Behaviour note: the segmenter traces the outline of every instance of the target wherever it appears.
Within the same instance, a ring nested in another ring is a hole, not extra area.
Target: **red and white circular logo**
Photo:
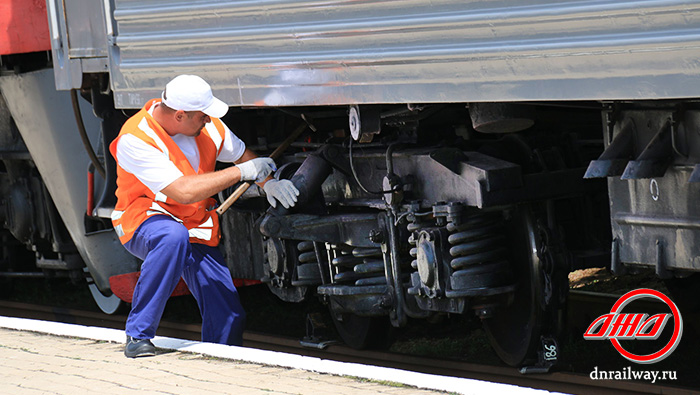
[[[638,289],[629,292],[619,298],[612,308],[609,314],[604,314],[593,321],[584,334],[584,340],[610,340],[614,347],[622,356],[631,361],[642,364],[649,364],[661,361],[670,355],[680,342],[683,326],[682,318],[679,310],[673,301],[661,292],[650,289]],[[657,340],[671,317],[673,318],[674,326],[673,333],[668,343],[658,351],[647,355],[640,355],[629,352],[622,347],[619,340]],[[621,313],[625,306],[634,301],[643,298],[650,298],[662,301],[670,308],[671,313],[664,313],[651,316],[643,313]]]

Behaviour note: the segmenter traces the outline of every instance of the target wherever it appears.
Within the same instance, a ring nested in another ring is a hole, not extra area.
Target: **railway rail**
[[[333,360],[382,366],[440,375],[464,377],[568,393],[625,394],[687,394],[696,393],[695,389],[664,385],[653,385],[637,382],[605,380],[592,381],[587,374],[567,372],[527,375],[520,374],[517,369],[501,366],[493,366],[454,360],[444,360],[380,351],[357,350],[340,344],[331,344],[322,350],[303,346],[298,339],[261,333],[247,332],[244,335],[244,346]],[[123,328],[126,316],[121,315],[107,315],[100,313],[60,307],[53,307],[13,301],[0,301],[0,315],[120,329]],[[617,296],[573,291],[569,302],[581,306],[587,306],[592,313],[610,306],[610,302],[615,300]],[[159,335],[194,340],[198,340],[200,336],[200,325],[165,321],[159,327]]]

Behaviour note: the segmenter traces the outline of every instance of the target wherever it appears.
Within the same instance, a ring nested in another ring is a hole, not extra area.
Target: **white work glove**
[[[290,180],[280,180],[272,179],[264,184],[263,188],[267,196],[267,200],[273,208],[276,207],[277,201],[278,201],[287,209],[294,206],[296,204],[299,191]]]
[[[250,181],[261,182],[265,180],[271,173],[277,169],[273,159],[266,157],[261,158],[255,158],[237,165],[241,174],[241,181]]]

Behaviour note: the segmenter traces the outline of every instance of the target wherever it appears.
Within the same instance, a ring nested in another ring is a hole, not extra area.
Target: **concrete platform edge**
[[[420,388],[464,394],[482,394],[490,392],[516,394],[551,394],[548,391],[465,378],[442,376],[415,372],[398,369],[343,362],[271,351],[156,336],[152,341],[157,348],[205,355],[220,358],[309,371],[342,376],[352,376],[371,380],[395,382]],[[10,317],[0,316],[0,327],[10,329],[35,332],[54,335],[120,343],[125,343],[125,335],[122,330]]]

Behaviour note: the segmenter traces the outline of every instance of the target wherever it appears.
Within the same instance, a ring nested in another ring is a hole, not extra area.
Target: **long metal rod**
[[[388,210],[386,224],[389,231],[389,244],[391,271],[392,278],[387,279],[393,286],[396,299],[395,306],[396,317],[392,318],[392,323],[397,327],[402,327],[406,324],[407,320],[405,309],[406,304],[404,294],[404,288],[402,280],[402,273],[400,265],[401,264],[399,246],[399,240],[398,233],[394,224],[396,218],[392,210]]]
[[[228,197],[216,210],[217,214],[221,215],[226,212],[231,205],[240,198],[253,183],[251,182],[244,182],[235,190],[233,194]],[[292,133],[269,157],[275,159],[283,153],[301,134],[306,128],[310,125],[306,122],[295,129]]]

